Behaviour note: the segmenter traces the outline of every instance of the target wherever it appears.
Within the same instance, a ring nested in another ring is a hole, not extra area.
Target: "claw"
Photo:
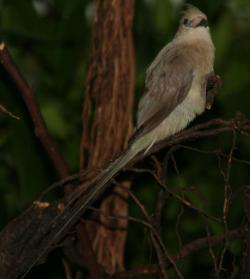
[[[207,110],[210,110],[213,104],[215,96],[218,95],[218,92],[222,85],[222,80],[220,76],[215,74],[212,72],[208,74],[205,79],[206,79],[206,102],[205,106]]]

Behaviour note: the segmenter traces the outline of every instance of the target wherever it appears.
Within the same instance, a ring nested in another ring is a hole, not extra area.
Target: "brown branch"
[[[35,134],[41,142],[43,146],[46,150],[60,178],[66,178],[69,174],[69,169],[66,162],[62,156],[50,135],[47,128],[38,106],[36,98],[32,88],[27,82],[19,70],[17,66],[13,60],[4,42],[0,42],[0,62],[12,80],[15,84],[28,110],[31,119],[34,125],[34,132]]]
[[[22,232],[18,234],[13,233],[6,243],[2,241],[0,245],[5,245],[5,250],[9,250],[8,241],[13,241],[15,245],[18,245],[21,239],[24,250],[20,245],[17,253],[14,245],[12,246],[13,254],[8,267],[14,277],[18,275],[19,270],[14,273],[11,269],[13,265],[25,262],[26,267],[29,266],[30,256],[27,257],[29,250],[26,244],[34,241],[31,246],[33,254],[38,252],[40,248],[48,244],[56,244],[50,242],[54,235],[60,228],[61,224],[74,213],[74,203],[72,203],[72,208],[67,208],[56,218],[57,222],[52,219],[46,220],[47,216],[53,217],[58,216],[59,207],[60,203],[54,203],[54,215],[50,211],[52,206],[48,205],[47,212],[41,207],[37,215],[32,218],[29,223],[23,224],[19,219]],[[67,165],[49,134],[39,109],[32,89],[25,80],[18,70],[9,53],[3,41],[0,45],[0,61],[16,85],[26,105],[34,125],[36,135],[39,139],[50,157],[60,178],[64,179],[63,184],[68,181],[69,170]],[[238,131],[249,138],[249,120],[246,124],[242,119],[235,118],[231,121],[225,121],[218,119],[191,128],[167,140],[152,148],[151,153],[158,151],[161,148],[177,144],[186,140],[191,140],[204,137],[216,136],[227,131]],[[128,131],[132,129],[129,123],[127,129],[119,129],[119,135],[113,132],[112,128],[103,126],[95,147],[92,140],[89,141],[90,146],[95,153],[92,161],[95,163],[98,159],[101,164],[100,155],[104,160],[110,157],[110,150],[101,150],[107,146],[102,142],[105,129],[110,137],[105,137],[113,150],[113,154],[119,152],[124,145],[124,138],[128,137]],[[102,278],[102,271],[95,261],[95,257],[91,248],[86,241],[88,237],[83,227],[80,223],[77,227],[77,232],[85,261],[89,267],[89,273],[92,278]],[[230,239],[230,231],[225,230],[225,234],[216,240],[216,237],[204,238],[203,243],[201,239],[183,247],[179,254],[181,258],[187,256],[192,252],[202,248],[208,245],[215,245],[216,241],[219,243],[226,240]],[[169,266],[163,262],[163,255],[165,250],[158,232],[152,226],[154,233],[153,241],[155,244],[162,270],[166,278],[165,266]],[[114,123],[117,117],[121,123],[125,121],[122,114],[112,114],[110,122]],[[103,121],[101,112],[98,119],[95,120],[91,135],[94,138],[98,120]],[[118,92],[119,80],[112,85],[111,91],[108,87],[108,92]],[[159,224],[160,222],[160,216],[164,203],[164,199],[160,200],[161,204],[157,210]],[[133,82],[122,82],[131,88],[125,88],[124,95],[132,90]],[[31,242],[28,238],[27,232],[34,232],[34,224],[38,227],[36,236],[29,235]],[[111,74],[117,76],[119,69],[121,69],[120,65],[114,64],[114,70]],[[101,92],[103,100],[107,103],[107,97],[104,90],[97,88],[97,92]],[[185,204],[191,207],[190,203],[176,193],[175,196]],[[168,256],[170,263],[175,266],[175,260],[178,260],[178,255],[172,258]],[[91,150],[83,140],[82,145],[83,152]],[[114,112],[116,104],[113,99],[111,110],[108,105],[106,110]],[[69,226],[62,234],[58,235],[57,241],[61,239],[69,229]],[[115,134],[116,138],[115,143],[120,143],[116,147],[110,139]],[[130,54],[130,60],[132,60],[133,54],[132,46],[129,44]],[[129,98],[127,108],[132,108],[132,98]],[[130,73],[133,80],[133,72],[126,69],[124,72]],[[77,195],[77,204],[81,203],[81,197]],[[100,77],[96,72],[95,65],[93,71],[94,75]],[[131,113],[127,110],[127,117],[131,118]],[[126,62],[127,56],[123,55],[123,62]],[[86,158],[82,157],[82,164],[86,162]],[[160,198],[164,198],[163,196],[165,191],[159,190],[162,192]],[[0,259],[3,259],[3,253],[4,249],[0,249],[2,253]],[[87,107],[85,111],[89,114],[90,107]],[[95,84],[90,77],[89,84]],[[72,223],[77,221],[80,215],[78,215]],[[97,97],[97,105],[101,104]],[[117,103],[123,107],[122,101]],[[0,238],[4,240],[3,233]],[[124,78],[122,71],[120,76]],[[150,221],[148,214],[146,214],[148,220]],[[8,235],[5,230],[5,238]],[[5,256],[4,261],[9,260]],[[96,199],[101,195],[97,194]],[[51,250],[55,247],[48,247]],[[104,88],[108,84],[104,83]],[[125,131],[125,135],[120,134]],[[137,160],[142,160],[142,156]],[[31,210],[29,213],[36,212]],[[229,158],[233,158],[230,154]]]
[[[184,205],[189,208],[194,210],[202,215],[203,215],[208,218],[217,222],[221,222],[221,220],[220,219],[209,214],[203,210],[198,208],[193,205],[193,203],[180,194],[172,190],[167,187],[166,186],[153,170],[146,169],[128,168],[126,169],[128,170],[139,173],[148,173],[152,175],[157,183],[161,186],[165,193],[165,194],[168,193],[169,194],[178,200]]]
[[[29,220],[29,224],[36,224],[35,226],[41,226],[37,224],[41,224],[42,230],[32,237],[21,243],[19,241],[21,235],[28,235],[27,231],[31,230],[28,225],[24,226],[17,226],[18,228],[22,227],[23,229],[12,233],[12,238],[6,238],[6,234],[4,232],[11,230],[13,231],[13,227],[12,222],[8,225],[0,236],[0,252],[6,261],[0,263],[1,270],[5,270],[6,278],[14,278],[19,274],[26,270],[38,252],[42,250],[42,247],[50,247],[42,257],[43,259],[48,253],[55,248],[53,245],[62,239],[70,228],[70,226],[79,219],[79,215],[74,218],[67,228],[55,238],[54,237],[57,232],[65,221],[72,216],[72,212],[74,212],[75,207],[81,203],[81,196],[77,195],[77,203],[73,203],[72,208],[65,209],[58,218],[58,212],[53,214],[52,213],[52,205],[45,211],[44,209],[42,214],[34,216]],[[216,136],[229,131],[234,131],[238,132],[244,136],[248,136],[250,128],[250,121],[243,118],[239,119],[236,114],[236,117],[229,121],[226,121],[219,119],[212,120],[207,122],[190,128],[164,141],[164,142],[157,146],[157,149],[180,143],[189,140],[214,136]],[[23,265],[18,267],[18,269],[13,269],[12,264],[14,262],[20,262],[20,259]],[[57,221],[47,222],[48,217],[57,215]],[[18,220],[21,224],[24,218],[27,222],[27,217],[24,215],[18,216]],[[61,208],[59,201],[58,203],[55,203],[56,208]],[[9,250],[13,253],[10,255],[5,252]],[[15,272],[15,275],[11,275],[11,271]],[[100,196],[97,194],[96,199]],[[35,218],[39,215],[39,219]],[[52,238],[54,242],[50,242]],[[30,210],[32,213],[32,208]]]
[[[93,250],[91,244],[91,242],[89,238],[83,238],[83,236],[88,237],[88,233],[86,231],[85,225],[81,223],[78,223],[76,227],[77,234],[79,241],[80,248],[80,252],[83,258],[84,263],[87,267],[91,267],[95,266],[95,268],[89,268],[89,274],[91,279],[99,279],[103,278],[104,272],[103,268],[96,262],[95,258],[96,258]]]
[[[243,262],[243,279],[247,279],[250,278],[250,232],[248,232],[246,239],[246,246],[244,256],[245,256]],[[249,186],[245,186],[243,192],[243,200],[244,198],[246,216],[249,224],[250,220],[250,188]]]
[[[222,235],[210,236],[208,241],[208,237],[201,238],[193,241],[183,246],[181,250],[174,256],[173,255],[172,259],[177,262],[193,253],[206,248],[210,246],[208,245],[214,246],[223,243],[225,239],[224,234],[220,234]],[[138,277],[144,275],[148,275],[157,273],[159,270],[158,264],[154,264],[154,265],[142,267],[128,271],[117,273],[110,277],[110,279],[130,279]],[[243,227],[229,231],[227,236],[228,240],[232,240],[239,239],[248,235],[249,234],[249,230],[248,226],[241,226]],[[167,267],[171,269],[171,265],[169,262],[167,266]]]
[[[165,263],[164,258],[166,257],[174,268],[175,271],[178,276],[178,277],[182,279],[183,277],[174,260],[170,257],[160,236],[156,228],[152,225],[151,230],[151,235],[152,241],[154,245],[157,257],[158,257],[159,265],[162,277],[162,278],[167,279],[168,277],[166,270],[167,269]],[[140,209],[146,218],[149,223],[152,223],[151,219],[147,211],[144,206],[139,200],[132,192],[128,190],[129,194]]]
[[[235,129],[232,126],[230,121],[225,121],[221,119],[214,119],[212,120],[207,122],[199,125],[194,126],[183,131],[171,137],[166,139],[152,147],[146,155],[138,156],[140,158],[148,156],[160,150],[161,149],[187,141],[208,137],[211,137],[219,135],[225,132],[233,131]]]
[[[222,250],[220,254],[220,257],[218,265],[218,270],[216,270],[216,275],[219,279],[220,272],[222,271],[223,267],[222,267],[225,254],[228,247],[228,241],[227,237],[228,233],[228,222],[227,222],[229,207],[231,202],[231,198],[232,192],[230,184],[230,176],[232,163],[233,153],[236,147],[236,141],[237,137],[235,131],[233,133],[233,139],[228,157],[227,164],[227,169],[225,174],[221,169],[224,179],[224,197],[223,212],[222,217],[224,228],[224,233],[225,239],[224,244]]]
[[[44,259],[48,253],[54,249],[56,244],[64,237],[74,223],[79,220],[79,215],[76,216],[65,230],[58,235],[57,233],[65,222],[65,220],[70,219],[76,208],[81,202],[81,196],[77,195],[77,198],[71,207],[65,208],[61,204],[60,202],[56,202],[49,206],[46,210],[42,209],[42,213],[34,214],[32,206],[29,210],[29,215],[33,218],[27,217],[27,214],[20,215],[17,219],[10,222],[0,234],[0,259],[4,259],[4,261],[0,260],[0,269],[5,279],[10,278],[15,278],[29,268],[34,259],[40,251],[44,251],[44,247],[48,247],[41,258]],[[194,127],[184,131],[181,134],[181,141],[180,138],[180,134],[175,136],[170,139],[165,141],[165,146],[169,146],[169,142],[179,142],[189,139],[185,134],[190,134],[190,129],[196,133],[196,137],[205,138],[203,131],[206,136],[209,135],[214,134],[214,127],[212,127],[212,123],[218,123],[218,120],[213,120],[198,126],[200,130],[199,130]],[[220,134],[223,131],[226,125],[226,132],[238,128],[231,124],[235,122],[235,118],[230,121],[220,121]],[[241,129],[236,129],[242,134],[243,131],[247,133],[249,132],[248,120],[241,122],[242,126]],[[38,228],[39,226],[41,229],[31,235],[28,233],[34,232],[34,228]],[[24,235],[29,235],[30,237],[26,238],[20,242],[20,238]],[[13,262],[23,263],[18,265],[13,268]],[[209,126],[213,132],[209,133]],[[57,209],[57,212],[53,211],[53,207]],[[48,218],[53,221],[48,222]],[[19,228],[14,231],[13,228]],[[12,230],[11,234],[7,233]],[[219,134],[216,129],[216,134]],[[59,210],[64,208],[64,211]],[[9,254],[11,250],[11,255]]]
[[[90,170],[84,181],[88,181],[97,173],[92,170],[95,168],[103,168],[105,164],[120,153],[127,146],[128,140],[132,132],[132,123],[135,75],[135,67],[132,28],[133,26],[134,0],[115,0],[111,1],[95,0],[95,13],[92,31],[90,58],[87,69],[84,85],[84,95],[82,117],[83,128],[80,149],[80,168]],[[127,219],[110,221],[103,215],[99,217],[97,211],[91,217],[95,219],[99,218],[99,222],[89,224],[89,220],[84,222],[87,230],[91,236],[92,244],[98,261],[105,269],[107,273],[113,273],[124,268],[124,255],[127,231],[118,229],[122,226],[127,227]],[[119,213],[121,215],[128,215],[128,204],[126,200],[126,191],[117,196],[117,189],[115,189],[102,199],[99,207],[108,214]],[[127,187],[131,187],[131,182],[125,181]],[[113,230],[109,230],[110,225],[113,225]]]
[[[12,58],[4,42],[0,42],[0,62],[11,78],[15,84],[28,110],[31,120],[34,125],[34,132],[37,137],[46,151],[54,166],[56,170],[59,177],[63,179],[64,189],[65,195],[69,194],[74,188],[73,184],[66,183],[69,178],[69,168],[67,163],[64,159],[62,155],[59,151],[55,143],[49,133],[46,125],[42,115],[39,109],[33,90],[27,82],[19,70]],[[89,259],[89,264],[87,267],[91,274],[95,274],[95,271],[98,270],[99,266],[95,260],[94,253],[85,249],[84,252],[91,253],[88,257],[91,255],[93,259]],[[88,238],[86,230],[81,230],[83,239]],[[87,248],[92,249],[91,244]],[[80,235],[78,232],[78,236]],[[101,278],[100,276],[97,278]]]
[[[172,146],[171,151],[175,151],[180,148],[184,148],[189,150],[206,154],[220,155],[221,156],[228,159],[228,155],[222,153],[220,149],[210,150],[202,150],[197,148],[182,144],[182,143],[196,139],[207,138],[211,136],[218,136],[226,132],[230,132],[237,131],[244,136],[249,136],[247,134],[250,130],[250,120],[244,118],[239,121],[237,117],[238,112],[233,119],[227,121],[220,119],[213,119],[198,125],[193,126],[171,137],[166,139],[152,148],[146,156],[142,154],[135,159],[129,166],[125,167],[122,171],[131,171],[137,173],[147,172],[154,176],[159,184],[163,184],[161,180],[154,171],[147,169],[141,169],[130,166],[134,165],[137,162],[142,160],[145,157],[149,157],[154,153],[166,148]],[[64,185],[66,183],[71,182],[75,180],[85,176],[90,172],[100,172],[103,170],[100,168],[90,168],[90,169],[71,175],[60,181],[56,182],[51,185],[51,189]],[[250,161],[239,159],[232,156],[232,160],[244,164],[250,164]],[[240,129],[236,128],[238,127],[232,124],[238,121],[238,126],[241,127]],[[166,170],[166,160],[164,164]],[[218,125],[220,126],[218,130]]]

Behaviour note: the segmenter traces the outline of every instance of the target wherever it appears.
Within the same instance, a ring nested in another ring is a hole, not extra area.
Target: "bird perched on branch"
[[[213,69],[215,48],[212,41],[208,24],[207,16],[197,8],[191,5],[187,5],[186,9],[182,14],[180,21],[178,30],[172,41],[165,46],[158,54],[155,59],[146,71],[145,91],[139,103],[137,118],[137,129],[134,134],[128,149],[105,169],[100,175],[96,177],[92,183],[92,187],[82,200],[83,202],[79,212],[100,195],[105,189],[105,185],[108,181],[141,152],[147,153],[153,145],[182,130],[198,115],[205,111],[206,108],[210,109],[212,105],[215,93],[214,89],[220,81],[219,76],[215,75]]]
[[[137,129],[127,150],[114,161],[96,177],[90,183],[88,189],[84,194],[78,195],[73,194],[69,202],[68,207],[74,203],[71,218],[65,222],[61,228],[51,240],[50,245],[58,240],[66,229],[75,222],[88,206],[96,200],[105,190],[110,179],[142,152],[147,153],[153,145],[182,130],[198,115],[205,111],[206,108],[210,109],[213,102],[214,94],[213,89],[219,78],[215,75],[213,69],[215,48],[212,41],[208,24],[207,16],[196,7],[188,5],[181,17],[178,30],[172,41],[170,42],[161,50],[147,70],[145,84],[145,91],[139,103],[137,119]],[[49,247],[47,246],[39,257],[36,262],[46,253]]]

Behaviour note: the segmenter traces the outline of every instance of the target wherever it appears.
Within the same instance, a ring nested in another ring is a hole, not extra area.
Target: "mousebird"
[[[182,130],[198,115],[204,112],[207,107],[209,110],[213,101],[213,96],[207,94],[206,88],[210,77],[215,77],[213,68],[215,48],[212,41],[208,24],[207,16],[196,7],[188,5],[186,9],[182,14],[177,32],[174,37],[158,54],[146,72],[145,87],[145,91],[139,102],[137,118],[137,128],[128,149],[123,153],[89,183],[90,186],[86,192],[81,194],[81,198],[76,202],[77,198],[73,194],[69,201],[69,205],[75,203],[70,219],[66,220],[59,230],[40,254],[29,269],[43,257],[49,249],[50,246],[58,241],[68,227],[72,225],[93,202],[98,199],[108,186],[108,182],[123,168],[129,164],[139,153],[143,152],[146,154],[153,145]],[[27,274],[27,271],[22,278]]]
[[[130,144],[127,150],[114,161],[95,178],[90,189],[81,205],[82,209],[89,205],[92,201],[92,199],[96,200],[96,193],[100,191],[109,180],[137,156],[141,152],[147,153],[153,145],[182,130],[198,115],[205,111],[206,108],[211,109],[211,95],[207,94],[206,90],[208,81],[213,81],[215,77],[213,68],[215,48],[212,41],[208,24],[207,16],[197,8],[188,4],[186,10],[184,11],[180,20],[179,27],[172,41],[165,46],[158,54],[146,72],[145,87],[145,91],[139,102],[137,118],[137,128],[133,136]]]

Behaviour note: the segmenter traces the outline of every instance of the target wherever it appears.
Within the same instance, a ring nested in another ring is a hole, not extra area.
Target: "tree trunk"
[[[126,146],[132,131],[132,120],[133,98],[135,78],[135,71],[134,54],[132,34],[133,10],[134,0],[125,1],[121,0],[106,1],[96,0],[96,8],[92,34],[92,43],[90,57],[85,84],[85,92],[83,106],[83,133],[82,133],[80,165],[81,170],[87,168],[89,171],[88,179],[97,173],[94,170],[101,170],[107,162],[119,154]],[[89,221],[85,223],[90,237],[91,235],[92,246],[96,254],[97,260],[105,269],[107,273],[112,273],[123,270],[123,265],[124,247],[126,236],[127,221],[124,219],[120,220],[107,218],[107,215],[111,215],[128,216],[127,193],[115,187],[102,201],[100,205],[101,212],[105,214],[94,213]],[[130,181],[123,181],[123,186],[130,187]]]

